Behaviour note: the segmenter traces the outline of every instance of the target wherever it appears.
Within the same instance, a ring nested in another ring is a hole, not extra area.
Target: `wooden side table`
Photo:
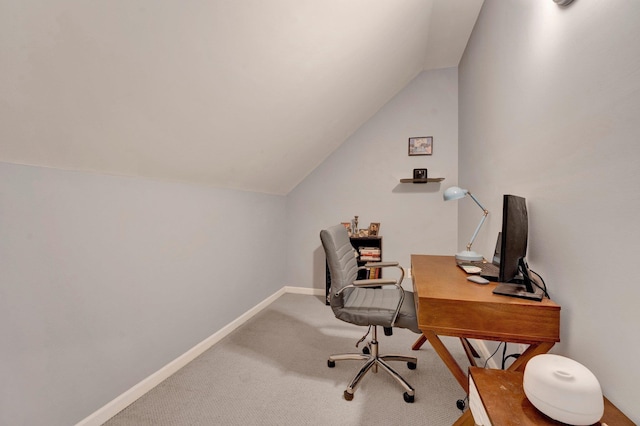
[[[500,426],[520,425],[527,426],[558,426],[566,424],[554,420],[544,415],[533,406],[526,397],[522,386],[523,378],[523,373],[519,371],[510,371],[469,367],[469,377],[473,380],[483,406],[490,421],[493,425]],[[603,418],[594,425],[601,426],[615,426],[636,425],[605,397],[604,402],[605,406]],[[459,426],[474,426],[474,420],[469,409],[463,415],[454,425]]]

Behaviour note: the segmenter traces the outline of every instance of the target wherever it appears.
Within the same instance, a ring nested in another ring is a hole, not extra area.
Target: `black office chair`
[[[379,355],[376,326],[384,326],[386,335],[393,327],[407,328],[419,334],[413,293],[402,289],[401,284],[404,277],[404,270],[395,262],[381,262],[369,263],[359,268],[357,264],[357,253],[351,244],[346,228],[342,225],[337,225],[320,232],[320,237],[324,248],[331,277],[330,304],[335,316],[342,321],[362,326],[368,326],[368,331],[356,345],[361,344],[371,333],[371,337],[362,353],[334,354],[329,357],[327,365],[333,369],[336,361],[349,360],[366,360],[364,365],[349,384],[344,392],[344,399],[351,401],[357,385],[367,372],[373,368],[374,372],[380,367],[389,374],[405,389],[404,398],[405,402],[414,402],[415,390],[386,361],[405,361],[409,369],[415,369],[417,365],[417,357],[398,355]],[[395,268],[399,269],[399,279],[357,279],[359,269],[368,267]]]

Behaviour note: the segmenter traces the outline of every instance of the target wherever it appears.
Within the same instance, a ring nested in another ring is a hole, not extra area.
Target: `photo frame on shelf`
[[[342,225],[346,228],[349,235],[351,235],[352,232],[351,227],[351,223],[349,222],[341,222]]]
[[[426,169],[413,169],[413,179],[427,179],[428,175],[428,170]]]
[[[432,155],[433,149],[433,137],[429,136],[424,137],[410,137],[408,144],[408,155],[411,156],[428,155]]]
[[[379,234],[380,223],[370,223],[368,230],[368,236],[378,236]]]

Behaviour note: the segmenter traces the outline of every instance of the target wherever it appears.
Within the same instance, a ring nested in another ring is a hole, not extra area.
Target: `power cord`
[[[486,368],[487,366],[488,361],[497,353],[500,348],[504,343],[505,342],[500,342],[496,349],[494,351],[485,361],[483,368]],[[505,346],[506,348],[506,343]]]
[[[456,406],[459,410],[463,412],[466,407],[466,402],[468,398],[468,395],[466,395],[464,399],[461,399],[457,400],[456,405]]]
[[[469,395],[467,394],[464,399],[458,399],[456,402],[456,407],[463,412],[466,407],[466,402],[468,399]],[[500,343],[496,349],[491,355],[485,362],[483,368],[486,368],[488,361],[496,354],[500,347],[504,342],[500,342]]]
[[[536,272],[536,271],[529,269],[529,271],[535,274],[542,282],[542,286],[540,286],[535,280],[531,280],[536,286],[537,287],[542,290],[545,296],[546,297],[550,299],[549,293],[548,293],[546,284],[544,280],[541,275]]]
[[[529,268],[528,264],[524,258],[520,258],[518,264],[518,271],[524,280],[528,281],[534,285],[543,292],[544,296],[550,299],[549,293],[548,293],[546,284],[543,279],[541,275]],[[535,279],[529,278],[529,272],[535,274],[542,282],[542,287]]]
[[[506,361],[511,357],[518,359],[517,358],[521,355],[518,353],[514,353],[507,356],[506,354],[508,343],[507,345],[506,341],[503,350],[502,360],[502,364],[501,366],[502,370],[505,370]]]

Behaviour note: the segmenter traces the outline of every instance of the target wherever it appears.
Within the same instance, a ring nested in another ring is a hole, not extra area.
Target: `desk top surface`
[[[559,305],[546,298],[541,301],[536,301],[493,294],[492,292],[498,283],[479,284],[471,282],[466,279],[468,275],[457,264],[454,256],[419,255],[413,254],[410,259],[415,290],[419,298],[439,299],[506,304],[529,305],[534,305],[541,308],[560,309]]]
[[[411,255],[412,274],[419,328],[424,331],[431,330],[437,334],[523,343],[544,342],[558,342],[560,329],[560,306],[549,299],[535,301],[493,294],[492,291],[498,283],[478,284],[466,280],[467,274],[457,266],[454,256]]]

